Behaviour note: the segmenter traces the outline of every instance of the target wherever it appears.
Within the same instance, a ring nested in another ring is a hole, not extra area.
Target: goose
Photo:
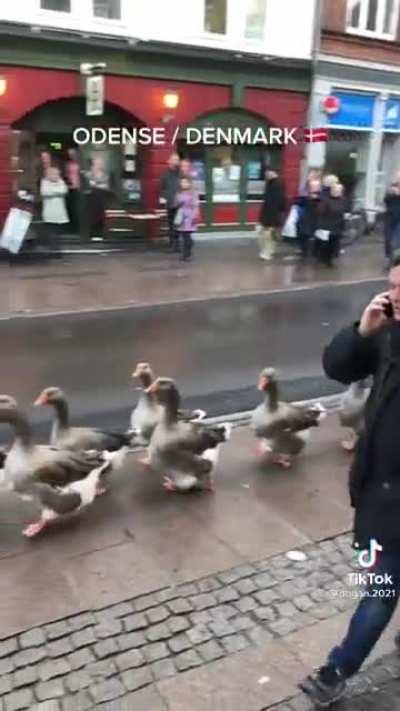
[[[326,416],[326,410],[321,404],[317,403],[311,406],[294,405],[279,401],[279,391],[276,370],[272,368],[266,368],[259,374],[258,389],[265,394],[265,400],[253,411],[251,424],[255,432],[255,436],[262,439],[257,451],[262,455],[269,454],[273,463],[285,468],[290,468],[293,462],[293,458],[301,452],[304,447],[310,433],[310,428],[319,425],[321,420]]]
[[[149,445],[149,455],[151,467],[163,473],[164,477],[163,487],[168,491],[175,491],[183,493],[193,489],[214,491],[213,476],[218,458],[220,444],[228,440],[231,432],[231,424],[208,426],[198,422],[186,422],[179,419],[180,395],[175,382],[169,378],[158,378],[148,389],[162,407],[162,417],[154,432]]]
[[[102,469],[97,478],[97,482],[111,467],[102,468],[105,464],[109,465],[111,461],[116,465],[120,465],[125,452],[120,450],[111,459],[109,453],[101,453],[97,451],[79,452],[64,450],[55,447],[36,445],[33,440],[32,428],[28,419],[19,407],[15,399],[8,395],[0,395],[0,423],[8,423],[15,431],[15,440],[7,455],[4,466],[1,470],[1,485],[7,489],[15,492],[23,499],[40,499],[41,494],[49,493],[49,487],[56,493],[71,493],[69,487],[78,482],[82,482],[93,470]],[[39,528],[34,524],[23,531],[24,535],[31,537],[39,532]],[[96,494],[103,493],[103,489],[98,485]],[[45,524],[41,521],[41,530]]]
[[[342,446],[346,451],[350,453],[354,451],[359,435],[363,427],[363,419],[365,404],[371,389],[367,387],[365,381],[361,380],[353,383],[350,386],[343,394],[339,411],[339,421],[342,426],[350,429],[351,433],[349,439],[341,441]]]
[[[126,433],[107,431],[95,428],[87,427],[71,427],[69,420],[69,408],[67,398],[64,392],[59,387],[48,387],[42,391],[34,403],[35,406],[53,406],[56,415],[51,432],[50,441],[52,445],[73,451],[92,450],[113,452],[123,448],[127,448],[131,444],[134,433],[130,432]]]

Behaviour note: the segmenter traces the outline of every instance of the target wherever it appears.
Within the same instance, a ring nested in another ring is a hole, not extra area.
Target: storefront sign
[[[385,112],[384,125],[384,129],[389,130],[400,130],[400,99],[389,98],[386,103]]]
[[[358,128],[372,128],[373,124],[373,114],[375,99],[375,95],[359,93],[341,92],[337,91],[332,94],[339,99],[340,104],[339,109],[335,114],[328,116],[329,125],[336,126]]]
[[[323,99],[322,104],[322,109],[327,115],[331,115],[335,114],[339,111],[340,107],[340,101],[338,97],[333,95],[329,95]]]
[[[86,79],[86,115],[91,116],[102,115],[104,112],[104,76],[98,75],[100,76],[88,76]]]

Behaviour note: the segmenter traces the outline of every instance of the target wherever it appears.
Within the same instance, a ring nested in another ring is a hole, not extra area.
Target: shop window
[[[205,17],[204,28],[207,33],[226,34],[227,24],[227,0],[205,0]]]
[[[266,0],[247,0],[247,8],[245,30],[245,39],[261,40],[265,39],[264,38],[266,4]]]
[[[121,4],[120,0],[93,0],[93,13],[95,17],[116,20],[121,20]]]
[[[41,0],[40,5],[42,10],[47,10],[61,12],[71,12],[71,0]]]
[[[347,27],[347,31],[356,34],[379,37],[383,39],[396,39],[399,13],[399,0],[348,0]]]

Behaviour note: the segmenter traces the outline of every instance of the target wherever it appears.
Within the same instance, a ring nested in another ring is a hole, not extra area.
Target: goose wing
[[[66,450],[59,450],[49,448],[47,452],[42,450],[30,477],[35,481],[55,487],[61,487],[84,478],[96,467],[101,466],[104,462],[103,456],[98,452],[74,452]]]
[[[79,427],[73,427],[68,429],[65,433],[61,435],[58,441],[63,448],[78,451],[84,450],[115,451],[124,446],[129,446],[131,442],[131,435],[125,433],[115,432],[93,428]]]
[[[48,509],[60,516],[66,515],[72,513],[81,506],[81,496],[76,492],[64,492],[47,484],[41,483],[34,484],[25,491],[38,501],[42,508]]]
[[[318,426],[321,412],[313,408],[290,405],[287,405],[278,409],[276,413],[269,417],[268,421],[261,425],[257,425],[256,434],[267,439],[276,437],[284,432],[291,433],[300,432],[314,426]]]

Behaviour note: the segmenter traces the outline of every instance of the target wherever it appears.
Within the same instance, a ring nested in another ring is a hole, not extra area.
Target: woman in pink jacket
[[[187,177],[182,177],[180,181],[180,188],[176,198],[176,204],[177,210],[174,222],[181,246],[181,261],[191,260],[193,243],[192,234],[197,228],[197,223],[199,215],[199,203],[198,196],[193,187],[191,179]]]

